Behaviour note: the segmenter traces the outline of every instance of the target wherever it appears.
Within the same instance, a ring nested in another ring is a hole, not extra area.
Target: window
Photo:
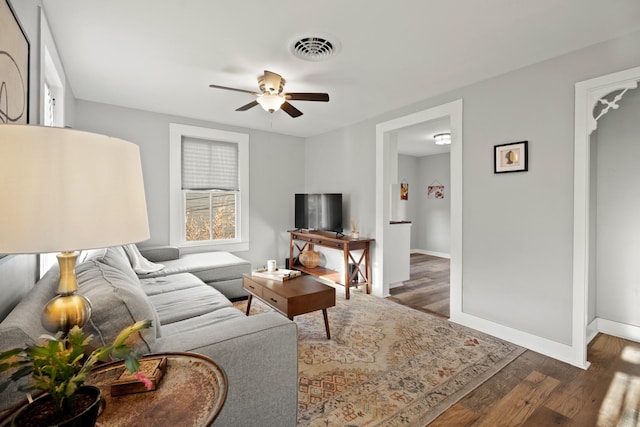
[[[248,250],[249,235],[248,218],[248,135],[239,133],[175,124],[170,124],[170,240],[172,245],[185,246],[215,246],[215,249],[235,251]]]
[[[56,113],[55,104],[55,99],[53,95],[50,87],[45,80],[44,87],[44,101],[43,124],[45,126],[54,126],[55,122]]]

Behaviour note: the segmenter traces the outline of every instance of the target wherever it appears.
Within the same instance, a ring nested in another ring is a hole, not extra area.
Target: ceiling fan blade
[[[288,102],[285,101],[282,105],[281,108],[283,110],[293,118],[300,117],[303,113],[295,107]]]
[[[295,100],[310,101],[329,102],[329,95],[326,93],[286,93],[285,96],[287,100]]]
[[[228,87],[217,85],[210,84],[209,87],[214,88],[220,89],[229,90],[240,92],[247,93],[254,95],[259,95],[257,92],[253,91],[235,88]]]
[[[254,100],[254,101],[251,102],[247,104],[236,109],[236,111],[245,111],[258,105],[258,102]]]
[[[264,70],[263,82],[264,88],[262,87],[263,92],[267,91],[271,93],[275,93],[277,94],[281,93],[284,87],[285,82],[283,78],[279,74],[266,70]]]

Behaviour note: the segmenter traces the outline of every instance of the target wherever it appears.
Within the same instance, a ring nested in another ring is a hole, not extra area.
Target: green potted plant
[[[40,390],[46,393],[21,409],[14,418],[14,425],[54,425],[83,426],[95,424],[99,406],[100,392],[97,388],[83,385],[92,368],[97,362],[110,356],[117,359],[123,359],[128,371],[134,373],[148,388],[152,385],[139,370],[138,356],[127,346],[126,340],[134,333],[151,326],[151,321],[146,320],[137,322],[121,331],[112,343],[96,349],[85,357],[85,350],[93,336],[85,337],[83,331],[75,325],[66,335],[60,332],[54,336],[44,336],[44,342],[10,350],[0,353],[0,373],[12,369],[14,370],[10,377],[0,382],[0,393],[4,390],[11,381],[16,381],[25,376],[31,375],[31,383],[19,389],[23,391]],[[36,424],[21,424],[22,420],[36,421],[35,417],[40,417]],[[73,419],[86,416],[93,420]]]

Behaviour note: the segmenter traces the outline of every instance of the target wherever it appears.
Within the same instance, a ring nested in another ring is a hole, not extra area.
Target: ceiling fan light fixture
[[[442,133],[434,135],[435,144],[438,145],[447,145],[451,144],[451,133]]]
[[[258,96],[256,100],[261,106],[265,111],[272,113],[280,108],[285,101],[284,96],[276,94],[265,93],[259,96]]]

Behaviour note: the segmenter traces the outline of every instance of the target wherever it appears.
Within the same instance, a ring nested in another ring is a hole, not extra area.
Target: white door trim
[[[462,207],[463,199],[462,195],[463,187],[462,183],[463,167],[463,103],[462,98],[451,102],[381,123],[376,125],[376,240],[373,258],[373,283],[372,292],[376,295],[381,297],[389,295],[389,284],[384,277],[384,256],[385,249],[385,234],[389,229],[390,212],[389,205],[391,179],[389,164],[389,142],[387,133],[399,129],[416,124],[445,117],[450,117],[452,143],[450,156],[451,168],[451,272],[450,311],[452,317],[461,313],[462,309]]]
[[[586,369],[589,365],[587,354],[588,303],[589,299],[588,289],[589,253],[589,186],[590,166],[589,147],[590,135],[597,126],[597,121],[593,116],[593,110],[597,103],[606,95],[616,90],[635,87],[640,79],[640,66],[631,69],[576,83],[575,90],[574,198],[573,288],[572,348],[574,364]]]

